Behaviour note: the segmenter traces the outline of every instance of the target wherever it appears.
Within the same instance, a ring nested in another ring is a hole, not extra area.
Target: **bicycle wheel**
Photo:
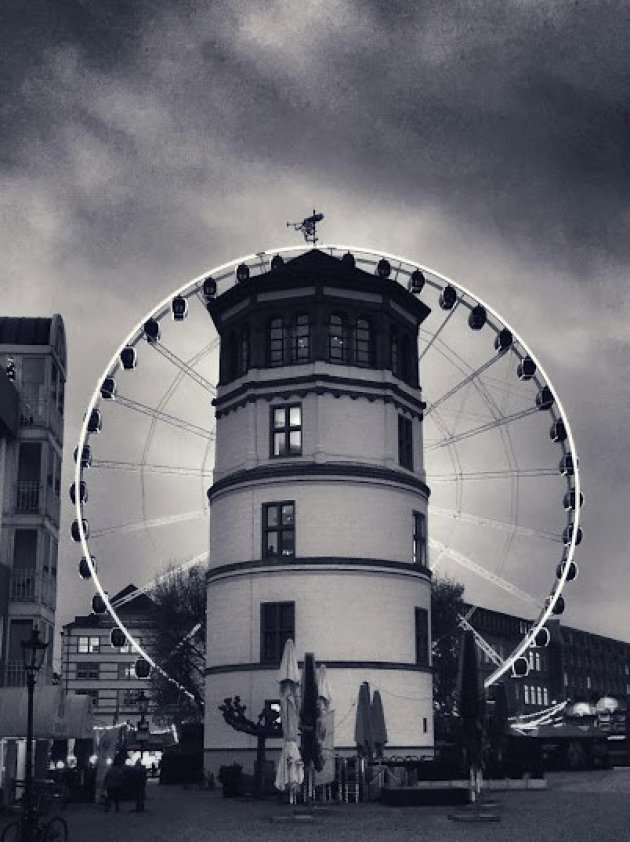
[[[19,842],[21,837],[20,828],[20,823],[16,820],[9,823],[4,829],[0,838],[0,842]]]
[[[42,842],[67,842],[68,836],[68,827],[66,822],[61,816],[56,816],[44,824],[42,830]]]

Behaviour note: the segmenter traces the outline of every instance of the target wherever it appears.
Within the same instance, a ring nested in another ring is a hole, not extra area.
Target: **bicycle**
[[[0,842],[22,842],[29,839],[33,842],[68,842],[68,827],[66,821],[60,816],[55,816],[47,820],[38,808],[34,808],[29,817],[23,809],[18,818],[9,823],[4,829],[0,838]],[[27,827],[30,821],[31,827]]]

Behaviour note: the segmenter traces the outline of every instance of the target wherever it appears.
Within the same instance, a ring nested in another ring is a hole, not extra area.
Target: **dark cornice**
[[[350,267],[339,259],[315,248],[287,261],[277,269],[258,275],[253,275],[245,281],[230,288],[217,298],[208,302],[208,309],[220,334],[222,313],[246,299],[252,307],[258,293],[291,289],[301,286],[316,286],[316,296],[322,296],[322,286],[335,286],[360,292],[379,293],[386,299],[393,299],[420,324],[429,314],[430,308],[415,296],[408,292],[396,281],[381,278],[355,267]]]
[[[206,580],[210,581],[226,574],[244,572],[261,572],[271,567],[281,570],[307,566],[315,568],[328,567],[379,568],[386,572],[403,572],[424,579],[430,579],[432,575],[430,568],[421,568],[407,562],[379,559],[332,557],[292,557],[290,561],[280,558],[270,558],[226,564],[206,570]]]
[[[207,496],[210,501],[217,494],[231,487],[253,482],[277,479],[327,478],[334,477],[353,479],[357,478],[386,481],[410,487],[428,498],[431,492],[427,485],[414,475],[400,470],[364,465],[341,463],[326,463],[304,462],[296,459],[289,463],[266,465],[247,470],[240,470],[220,479],[208,489]]]
[[[320,394],[329,393],[337,397],[346,396],[356,399],[364,398],[370,401],[380,400],[408,410],[411,405],[415,410],[410,412],[421,421],[426,403],[393,383],[387,383],[382,381],[343,377],[330,374],[313,373],[313,374],[272,379],[260,381],[249,380],[212,401],[216,409],[216,418],[220,417],[239,407],[259,399],[271,400],[278,396],[278,391],[285,388],[292,394],[296,394],[301,397],[313,392]],[[222,409],[226,404],[230,404],[227,409]],[[364,392],[360,389],[373,390]]]
[[[326,659],[325,663],[328,670],[335,669],[382,670],[391,670],[417,672],[432,674],[434,670],[429,666],[401,662],[377,661],[333,661]],[[256,662],[252,663],[223,665],[206,668],[204,673],[206,676],[210,675],[237,672],[266,671],[277,673],[280,663],[269,664]],[[303,666],[303,662],[298,660],[298,666]]]

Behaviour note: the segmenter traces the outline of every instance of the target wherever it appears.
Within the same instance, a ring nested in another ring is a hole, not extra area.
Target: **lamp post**
[[[140,755],[142,760],[143,754],[143,741],[148,730],[148,726],[146,722],[145,716],[148,710],[149,699],[145,694],[143,688],[138,695],[136,701],[140,715],[140,720],[138,724],[138,740],[140,743]]]
[[[36,676],[42,665],[48,644],[39,639],[39,630],[33,626],[30,639],[21,642],[23,661],[26,675],[28,696],[27,711],[26,762],[24,796],[24,823],[25,835],[24,842],[32,842],[33,834],[33,814],[32,791],[33,776],[32,765],[33,719],[33,705]]]

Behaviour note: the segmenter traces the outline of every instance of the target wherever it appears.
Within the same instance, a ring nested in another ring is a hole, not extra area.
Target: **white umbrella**
[[[317,737],[320,744],[324,764],[322,770],[315,773],[315,785],[322,785],[332,783],[335,777],[334,725],[334,713],[332,701],[332,695],[327,676],[326,666],[322,663],[318,669],[317,681],[318,689],[318,705],[319,711],[317,725]]]
[[[283,791],[289,788],[292,794],[297,787],[304,781],[304,769],[298,745],[299,705],[297,694],[297,690],[299,686],[299,670],[293,641],[289,638],[285,645],[279,673],[281,720],[283,732],[283,743],[276,774],[275,785],[277,789]]]

